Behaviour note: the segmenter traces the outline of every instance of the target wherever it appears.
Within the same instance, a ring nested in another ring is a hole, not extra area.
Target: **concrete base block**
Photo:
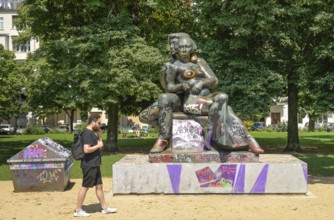
[[[305,193],[308,191],[307,186],[307,164],[291,155],[279,154],[264,154],[259,156],[259,163],[153,163],[148,163],[148,155],[128,155],[113,165],[113,169],[112,188],[113,194],[148,194],[152,193],[159,194],[208,194],[212,193],[225,194],[229,194],[233,193],[237,194],[248,193],[260,194],[281,193]]]

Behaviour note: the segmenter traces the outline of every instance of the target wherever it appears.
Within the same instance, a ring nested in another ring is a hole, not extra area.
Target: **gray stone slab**
[[[148,156],[148,161],[151,163],[204,163],[221,162],[220,153],[213,149],[209,151],[203,151],[199,152],[195,151],[194,152],[188,151],[181,151],[173,150],[169,148],[169,149],[166,150],[160,153],[150,154]]]
[[[214,163],[214,162],[218,163],[222,162],[223,163],[227,162],[228,163],[242,163],[259,162],[259,155],[249,151],[221,151],[223,150],[218,151],[213,148],[209,151],[201,151],[199,152],[195,151],[193,152],[189,150],[187,151],[179,151],[169,148],[161,153],[152,153],[148,155],[148,162],[153,163]]]
[[[291,155],[281,155],[265,154],[259,156],[259,163],[148,163],[148,155],[128,155],[113,165],[113,179],[112,190],[114,194],[146,194],[150,193],[161,194],[182,194],[233,193],[237,194],[248,193],[260,194],[281,193],[307,193],[307,164]]]

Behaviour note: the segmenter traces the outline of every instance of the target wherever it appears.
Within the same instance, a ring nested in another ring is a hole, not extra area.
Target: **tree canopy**
[[[333,13],[333,5],[328,1],[281,1],[273,0],[264,2],[244,1],[208,1],[196,0],[199,13],[199,25],[202,29],[201,33],[205,33],[201,38],[205,46],[209,63],[215,64],[214,69],[221,80],[221,88],[230,96],[231,104],[242,117],[250,117],[255,114],[269,112],[272,98],[279,96],[288,96],[289,113],[288,126],[288,142],[287,149],[294,150],[300,150],[298,135],[297,117],[299,90],[309,90],[312,83],[305,83],[305,78],[313,81],[317,77],[315,88],[327,85],[332,78],[329,64],[333,61],[332,39],[333,33]],[[314,99],[318,102],[321,95],[325,96],[330,94],[322,88],[317,91],[313,90]]]
[[[251,119],[258,115],[268,114],[273,98],[280,96],[288,96],[289,103],[288,140],[288,149],[300,150],[298,135],[297,118],[299,98],[301,106],[305,109],[310,108],[333,109],[334,92],[333,79],[333,5],[330,0],[281,1],[276,0],[262,1],[242,1],[200,0],[186,1],[146,0],[122,1],[87,0],[79,2],[72,0],[28,0],[23,2],[19,12],[20,17],[18,25],[23,31],[22,39],[33,36],[40,37],[42,44],[40,49],[30,60],[37,65],[26,66],[32,76],[28,92],[31,97],[36,97],[30,103],[35,106],[49,107],[52,111],[56,108],[71,109],[75,108],[88,109],[92,106],[98,106],[107,110],[111,114],[119,110],[124,113],[137,113],[155,99],[160,92],[157,80],[159,69],[167,59],[166,40],[168,33],[184,31],[190,34],[198,44],[198,54],[206,60],[220,80],[218,90],[227,93],[230,97],[229,101],[236,113],[243,119]],[[307,94],[312,94],[312,98],[306,100]]]
[[[15,60],[15,56],[13,52],[4,49],[4,48],[0,43],[0,116],[8,121],[11,117],[15,117],[19,113],[23,103],[20,100],[21,96],[20,92],[24,84],[24,79],[20,73],[18,64]]]

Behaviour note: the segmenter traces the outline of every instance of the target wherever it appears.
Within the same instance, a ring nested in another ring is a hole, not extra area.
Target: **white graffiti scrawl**
[[[199,104],[184,104],[184,111],[189,113],[196,114],[200,115],[202,111],[203,104],[201,103]]]
[[[48,170],[43,170],[37,177],[38,180],[43,183],[53,182],[58,181],[59,175],[57,174],[61,173],[61,169],[57,169],[55,170],[50,171]]]

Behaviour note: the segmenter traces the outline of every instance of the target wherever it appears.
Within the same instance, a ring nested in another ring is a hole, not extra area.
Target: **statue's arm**
[[[201,82],[205,88],[212,89],[216,88],[218,84],[218,79],[212,70],[206,62],[206,61],[201,58],[199,58],[197,62],[201,69],[205,74],[205,77]]]
[[[167,88],[167,92],[174,93],[181,91],[184,91],[189,90],[189,85],[185,83],[176,83],[177,71],[177,67],[173,65],[169,64],[166,64],[165,68],[166,74],[166,80]]]

